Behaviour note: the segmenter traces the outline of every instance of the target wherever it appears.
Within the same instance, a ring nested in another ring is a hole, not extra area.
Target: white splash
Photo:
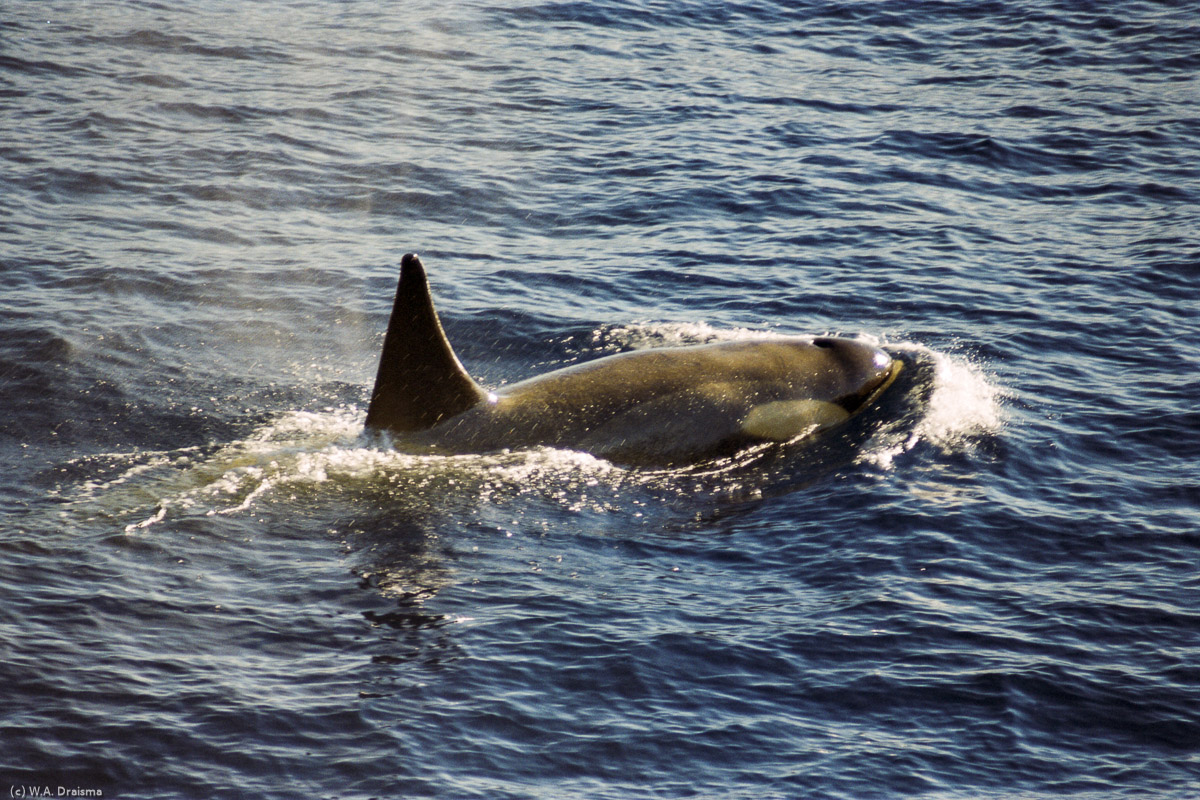
[[[978,365],[943,354],[929,351],[935,362],[934,386],[927,411],[919,431],[930,441],[943,447],[951,447],[960,441],[964,435],[991,433],[998,430],[1003,421],[1000,401],[1001,393],[998,387],[992,384]]]
[[[891,344],[887,347],[894,352],[911,353],[916,361],[928,365],[931,374],[928,397],[915,422],[909,420],[902,426],[886,426],[877,439],[876,445],[865,449],[861,460],[886,469],[891,467],[896,457],[924,441],[946,452],[968,447],[973,438],[997,432],[1003,424],[1002,390],[990,380],[981,366],[962,356],[939,352],[919,344]]]
[[[141,509],[149,515],[125,525],[126,532],[144,530],[178,513],[228,514],[248,508],[255,500],[283,483],[318,483],[339,472],[360,473],[374,469],[373,458],[390,454],[365,447],[359,411],[344,407],[320,412],[290,411],[255,430],[244,439],[217,446],[180,448],[176,450],[102,454],[79,459],[72,463],[87,469],[90,465],[102,466],[108,476],[85,481],[67,497],[71,511],[93,517],[127,519]]]
[[[604,498],[619,485],[627,471],[585,453],[546,448],[481,455],[416,455],[391,448],[385,437],[377,438],[363,432],[362,411],[349,406],[318,412],[295,411],[282,414],[239,440],[205,448],[101,454],[74,461],[75,467],[104,471],[108,477],[89,480],[70,488],[61,488],[69,513],[122,523],[125,533],[143,532],[171,518],[236,514],[247,511],[273,494],[292,495],[307,488],[324,486],[353,489],[399,487],[417,503],[422,497],[432,504],[444,503],[450,495],[486,502],[490,497],[556,488],[564,502],[582,508],[596,505],[587,498],[590,491]]]

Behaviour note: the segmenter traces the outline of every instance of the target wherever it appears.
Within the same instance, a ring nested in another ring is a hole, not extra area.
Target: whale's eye
[[[829,338],[818,338],[813,340],[812,344],[815,346],[826,349],[832,349],[835,345],[834,339]]]

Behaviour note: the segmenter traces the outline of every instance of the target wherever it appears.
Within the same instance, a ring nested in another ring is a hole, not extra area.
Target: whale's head
[[[853,414],[872,401],[898,374],[901,364],[883,349],[861,340],[836,337],[819,337],[811,340],[811,346],[820,352],[818,357],[828,362],[825,373],[828,377],[825,400],[841,406],[847,413]]]
[[[831,337],[806,338],[792,337],[771,343],[762,341],[757,352],[784,377],[783,382],[773,384],[780,389],[770,400],[755,403],[741,420],[741,432],[753,438],[782,441],[800,438],[835,427],[872,403],[894,379],[900,370],[900,363],[883,350],[861,340]]]

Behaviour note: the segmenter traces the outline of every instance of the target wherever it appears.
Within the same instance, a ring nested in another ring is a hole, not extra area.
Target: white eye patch
[[[817,432],[844,422],[851,415],[838,404],[812,399],[770,402],[752,408],[741,423],[741,432],[754,437],[776,441],[785,441]]]

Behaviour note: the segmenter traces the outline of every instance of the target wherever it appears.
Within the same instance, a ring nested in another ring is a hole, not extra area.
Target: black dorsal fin
[[[366,420],[367,428],[402,432],[424,430],[465,411],[486,399],[486,393],[473,381],[455,355],[438,319],[423,266],[417,254],[403,256],[399,281]]]

